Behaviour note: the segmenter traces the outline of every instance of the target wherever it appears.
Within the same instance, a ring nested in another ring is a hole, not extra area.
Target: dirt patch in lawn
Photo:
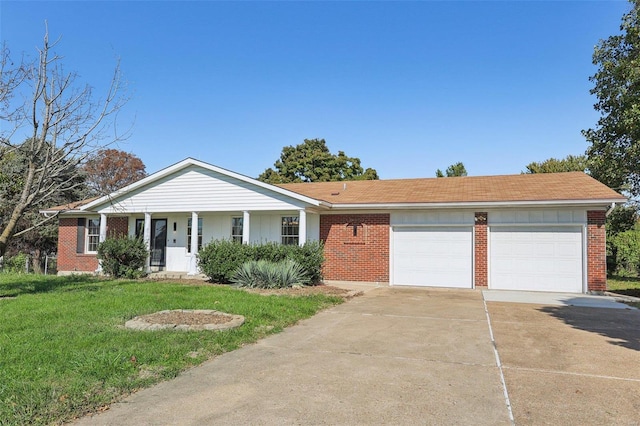
[[[151,331],[168,329],[173,330],[191,331],[200,330],[224,330],[241,326],[244,322],[244,317],[239,315],[234,315],[212,310],[166,310],[146,315],[138,316],[125,323],[126,328],[138,330],[147,330]]]

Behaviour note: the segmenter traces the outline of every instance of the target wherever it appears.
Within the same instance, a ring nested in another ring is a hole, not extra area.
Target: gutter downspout
[[[614,202],[613,201],[605,213],[605,217],[608,217],[612,212],[616,206],[616,203]]]

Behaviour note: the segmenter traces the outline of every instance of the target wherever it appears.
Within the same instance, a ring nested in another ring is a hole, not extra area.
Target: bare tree
[[[114,73],[103,100],[95,100],[90,86],[76,84],[77,74],[64,71],[61,57],[53,52],[57,42],[50,44],[47,30],[37,58],[31,62],[23,58],[17,63],[12,63],[9,49],[5,45],[0,54],[0,118],[3,122],[3,127],[0,131],[0,153],[6,154],[19,150],[25,157],[25,167],[20,179],[17,194],[9,200],[5,199],[0,202],[12,204],[13,208],[4,223],[0,223],[0,256],[4,255],[8,243],[15,233],[17,223],[29,208],[40,204],[58,193],[71,190],[79,184],[77,177],[81,170],[79,164],[91,153],[120,139],[115,125],[117,113],[126,101],[121,95],[123,87],[119,63],[115,67]],[[22,136],[19,142],[15,140],[18,132],[23,130],[28,137]],[[113,126],[113,133],[107,131]]]

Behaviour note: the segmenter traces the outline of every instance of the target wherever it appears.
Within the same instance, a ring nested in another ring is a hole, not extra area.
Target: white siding
[[[171,212],[189,212],[226,211],[230,212],[247,210],[252,211],[284,210],[299,209],[305,203],[225,175],[195,166],[190,166],[154,183],[150,186],[142,188],[117,198],[111,204],[106,204],[96,209],[100,213]]]
[[[320,215],[307,213],[307,241],[311,242],[312,241],[320,241],[319,227],[320,229]]]
[[[251,222],[250,243],[281,242],[281,214],[251,214]]]
[[[520,224],[524,225],[533,224],[582,224],[586,223],[586,210],[580,209],[538,209],[522,210],[515,209],[509,210],[488,211],[488,221],[489,225],[504,224]]]
[[[474,211],[456,210],[433,210],[431,211],[408,211],[391,213],[390,220],[392,226],[399,225],[453,225],[474,224]]]

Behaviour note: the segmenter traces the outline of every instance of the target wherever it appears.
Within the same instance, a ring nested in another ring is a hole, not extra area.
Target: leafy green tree
[[[533,162],[526,166],[526,170],[524,173],[528,174],[539,173],[551,173],[564,172],[579,171],[586,172],[588,169],[588,161],[585,155],[574,156],[569,154],[566,158],[562,159],[550,158],[542,162]]]
[[[467,176],[467,172],[465,167],[462,162],[458,162],[449,166],[444,174],[440,169],[436,169],[436,177],[440,178],[441,177],[454,177]]]
[[[640,195],[640,0],[630,0],[631,10],[623,16],[620,28],[621,34],[611,36],[596,45],[593,56],[593,62],[598,68],[596,72],[590,79],[595,84],[591,92],[599,99],[593,107],[602,114],[595,128],[582,131],[590,145],[587,151],[590,162],[589,166],[592,176],[616,190],[627,190],[634,196]]]
[[[360,158],[347,156],[343,151],[338,151],[338,154],[332,154],[329,150],[324,139],[305,139],[303,143],[296,146],[288,146],[284,147],[279,159],[274,163],[274,168],[267,168],[257,179],[272,184],[306,182],[318,182],[360,180],[378,180],[377,170],[371,168],[363,169]]]

